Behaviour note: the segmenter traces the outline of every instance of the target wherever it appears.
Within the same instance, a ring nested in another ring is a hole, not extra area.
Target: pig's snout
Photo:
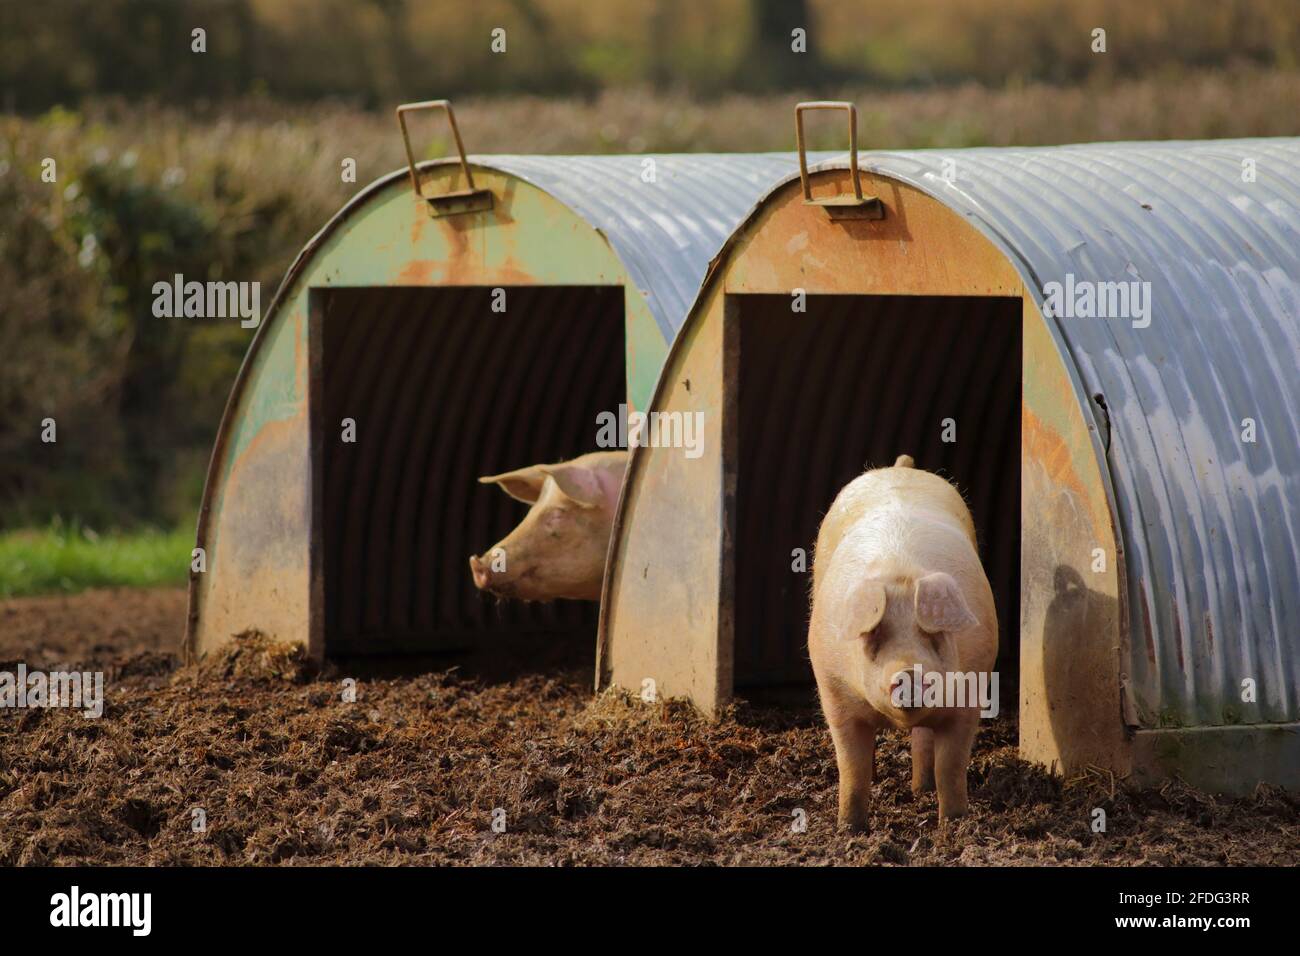
[[[900,670],[893,675],[890,681],[889,689],[891,702],[901,709],[915,709],[921,706],[921,689],[912,670]]]
[[[478,556],[470,555],[469,562],[474,582],[476,587],[481,590],[486,589],[490,583],[491,575],[491,571],[489,563],[484,561]]]

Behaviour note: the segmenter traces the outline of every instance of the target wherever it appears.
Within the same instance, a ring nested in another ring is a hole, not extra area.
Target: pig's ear
[[[508,495],[525,503],[532,504],[536,502],[540,495],[544,484],[548,476],[541,466],[535,465],[496,475],[480,477],[478,481],[485,484],[496,484]]]
[[[968,606],[956,581],[948,573],[936,572],[917,579],[915,589],[915,617],[920,628],[928,633],[957,632],[975,625],[978,621]]]
[[[859,634],[873,632],[883,619],[887,603],[887,594],[884,586],[880,581],[866,580],[854,595],[854,612],[852,620]]]
[[[823,586],[829,620],[836,622],[836,634],[840,639],[853,640],[871,632],[880,624],[886,610],[887,594],[884,585],[879,581],[871,579],[848,581],[842,574],[839,581],[829,577]]]
[[[589,507],[604,505],[611,510],[616,506],[621,480],[621,473],[605,468],[572,462],[566,462],[553,465],[541,466],[546,475],[550,476],[565,495],[582,505]]]

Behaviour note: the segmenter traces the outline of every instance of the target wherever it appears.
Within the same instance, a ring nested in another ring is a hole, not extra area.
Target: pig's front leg
[[[934,731],[928,728],[915,727],[911,731],[912,781],[912,793],[918,794],[935,789],[935,780]]]
[[[873,782],[876,739],[876,728],[870,722],[859,719],[848,719],[830,726],[835,749],[839,778],[839,801],[838,820],[839,826],[853,832],[866,832],[871,787]]]
[[[934,731],[934,763],[939,805],[940,822],[963,815],[968,811],[967,783],[967,773],[973,742],[978,726],[978,712],[970,709]]]

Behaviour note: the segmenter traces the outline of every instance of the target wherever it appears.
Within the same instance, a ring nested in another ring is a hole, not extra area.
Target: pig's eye
[[[879,626],[868,631],[862,632],[861,636],[865,642],[865,646],[870,659],[874,659],[884,641],[884,634]]]

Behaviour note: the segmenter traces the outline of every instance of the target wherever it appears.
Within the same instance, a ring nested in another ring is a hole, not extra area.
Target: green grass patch
[[[26,529],[0,533],[0,598],[52,593],[73,593],[90,588],[113,586],[146,587],[185,584],[195,539],[191,530],[170,531],[146,530],[135,532],[98,534],[89,529],[56,524],[46,529]]]

